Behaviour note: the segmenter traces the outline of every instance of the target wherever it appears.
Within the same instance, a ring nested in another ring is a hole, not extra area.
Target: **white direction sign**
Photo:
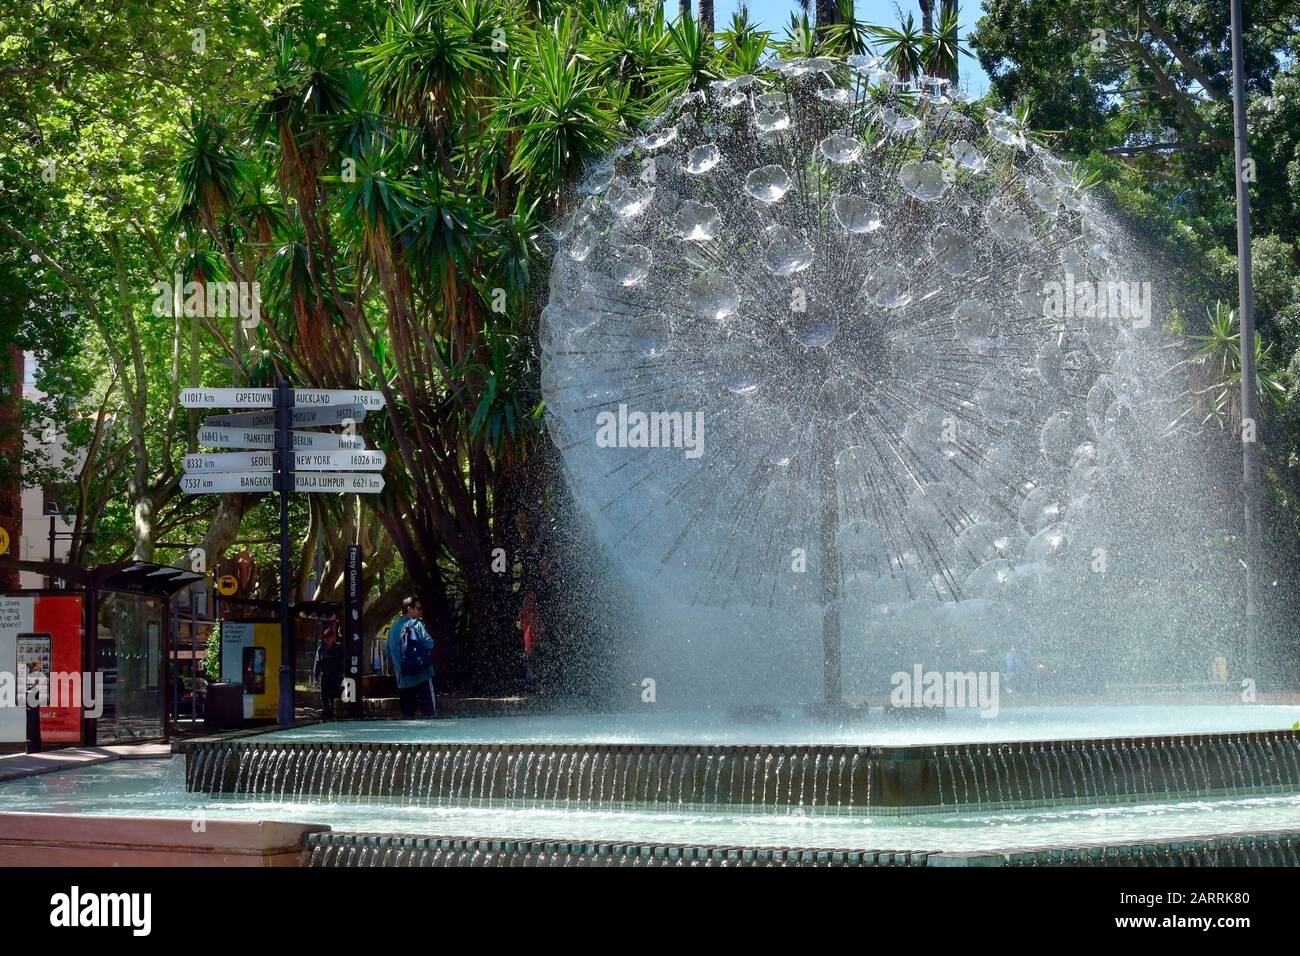
[[[295,457],[295,469],[313,471],[335,471],[347,469],[382,471],[386,463],[386,455],[381,451],[374,450],[352,451],[341,450],[330,452],[296,452]]]
[[[382,409],[386,403],[382,392],[375,390],[315,389],[294,388],[295,406],[302,407],[359,404],[372,411]]]
[[[198,430],[197,441],[200,445],[218,448],[241,448],[274,449],[276,433],[274,429],[231,428],[203,426]]]
[[[274,472],[232,472],[212,474],[185,474],[180,480],[180,489],[187,494],[226,493],[241,492],[269,492],[273,490]]]
[[[204,426],[199,429],[197,443],[212,448],[251,448],[273,450],[275,446],[275,429],[225,428]],[[301,450],[365,450],[365,444],[362,436],[294,430],[291,434],[294,448]]]
[[[291,432],[294,450],[347,450],[364,451],[366,445],[362,436],[331,433],[295,430]]]
[[[222,453],[192,454],[183,456],[182,465],[187,475],[209,473],[270,471],[274,469],[274,454],[270,452],[226,452]]]
[[[366,407],[356,404],[294,408],[292,427],[323,427],[343,424],[349,421],[358,423],[365,419]],[[270,411],[247,412],[224,415],[209,416],[202,423],[204,427],[275,428],[275,410]]]
[[[180,406],[187,408],[268,408],[274,405],[274,389],[268,388],[185,388],[180,391]]]
[[[380,450],[337,450],[332,451],[295,452],[295,469],[314,471],[328,471],[351,470],[374,471],[382,470],[386,463],[386,455]],[[213,453],[184,455],[182,461],[186,474],[216,473],[238,471],[274,471],[275,461],[274,452],[218,452]]]
[[[383,490],[385,483],[383,477],[377,474],[357,473],[301,472],[293,474],[294,490],[300,492],[329,493],[377,493]]]
[[[186,408],[270,408],[274,406],[275,388],[183,388],[180,393],[180,405]],[[386,403],[382,392],[375,390],[333,389],[313,389],[295,388],[294,393],[294,404],[300,408],[352,405],[360,405],[371,411],[382,409]]]

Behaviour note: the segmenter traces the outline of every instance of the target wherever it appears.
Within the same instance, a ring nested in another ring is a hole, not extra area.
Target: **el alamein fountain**
[[[1232,799],[1292,800],[1300,789],[1300,753],[1291,708],[1243,704],[1232,693],[1204,699],[1218,657],[1240,666],[1239,608],[1224,500],[1235,478],[1202,452],[1177,356],[1160,331],[1177,299],[1169,276],[1147,267],[1139,246],[1091,194],[1078,169],[1040,146],[1021,119],[988,109],[937,78],[903,82],[869,58],[792,60],[679,97],[664,114],[584,175],[559,236],[540,333],[548,427],[585,525],[599,545],[589,602],[614,589],[631,612],[625,624],[627,712],[616,716],[349,725],[187,745],[187,789],[224,798],[513,809],[526,830],[529,809],[605,815],[611,836],[577,843],[406,844],[346,835],[318,838],[312,862],[444,863],[483,859],[611,863],[924,862],[928,855],[872,851],[872,819]],[[931,707],[930,720],[892,719],[891,681],[917,671],[996,673],[1003,679],[996,718]],[[1269,832],[1183,841],[1192,862],[1295,861],[1295,840],[1270,821]],[[761,820],[840,820],[832,846],[794,848]],[[1080,862],[1151,862],[1150,840],[1079,849]],[[690,811],[677,839],[638,839],[656,813]],[[721,838],[699,820],[712,813],[747,820]],[[1062,862],[1027,851],[1002,862]],[[1071,845],[1068,826],[1047,842]]]

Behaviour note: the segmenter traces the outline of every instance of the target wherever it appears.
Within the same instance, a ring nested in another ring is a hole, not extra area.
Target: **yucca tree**
[[[498,97],[496,104],[519,134],[511,163],[511,171],[525,187],[546,198],[554,199],[567,179],[589,159],[603,152],[615,139],[607,92],[589,63],[573,46],[571,35],[576,26],[570,21],[563,30],[535,30],[526,46],[524,57],[510,66],[520,81],[514,84],[517,94],[508,99]]]
[[[836,20],[825,34],[824,44],[828,51],[832,51],[842,56],[867,54],[870,49],[870,25],[857,18],[854,0],[837,0],[837,15]]]
[[[668,30],[669,41],[667,49],[669,56],[653,73],[661,100],[684,92],[702,89],[709,82],[722,76],[717,61],[717,51],[709,34],[703,31],[692,17],[685,14],[678,23],[669,25]]]
[[[582,54],[591,64],[593,76],[603,83],[626,88],[631,97],[639,100],[646,96],[653,81],[651,72],[667,62],[669,37],[662,6],[656,6],[648,13],[638,13],[628,8],[595,3],[586,14],[586,25]],[[513,91],[501,90],[502,95],[508,95]]]
[[[254,180],[250,164],[232,144],[229,130],[215,117],[196,110],[191,112],[189,127],[182,132],[177,164],[178,199],[173,218],[176,223],[191,227],[202,225],[225,258],[231,273],[245,281],[243,264],[235,257],[233,235],[230,220],[237,219],[237,207],[249,196]],[[240,222],[239,226],[246,235],[248,229]]]
[[[917,29],[913,16],[909,13],[905,19],[896,27],[876,25],[867,28],[877,41],[877,48],[883,62],[903,81],[912,80],[923,72],[924,47],[924,33]]]
[[[356,364],[347,358],[354,353],[354,343],[332,308],[339,290],[331,288],[328,272],[333,246],[325,207],[329,199],[326,170],[334,155],[333,124],[355,111],[357,98],[365,95],[356,74],[340,69],[316,40],[295,44],[285,35],[278,41],[270,92],[254,109],[251,126],[254,139],[261,147],[283,195],[292,196],[295,227],[302,230],[304,271],[286,274],[298,287],[282,293],[295,325],[292,331],[278,323],[268,324],[267,332],[276,337],[299,381],[319,386],[341,386],[356,381]],[[260,188],[254,205],[260,230],[257,239],[265,256],[278,236],[289,232],[287,221],[277,232],[271,220],[287,218],[281,209],[278,216]]]
[[[791,13],[786,29],[786,36],[780,44],[781,54],[787,58],[806,57],[814,55],[817,48],[817,33],[806,12]]]
[[[742,7],[733,12],[731,23],[721,34],[722,44],[719,60],[722,67],[728,72],[739,75],[752,73],[757,70],[765,54],[772,34],[768,31],[759,30],[751,20],[747,9]]]
[[[1192,389],[1199,408],[1203,413],[1201,424],[1215,423],[1222,428],[1241,420],[1241,334],[1235,311],[1222,302],[1216,302],[1213,312],[1207,311],[1208,332],[1190,337],[1198,348],[1190,363],[1198,370],[1199,383]],[[1286,393],[1285,375],[1274,364],[1271,352],[1257,332],[1254,347],[1257,375],[1257,397],[1265,410],[1274,408],[1284,400]]]
[[[922,61],[925,72],[932,76],[943,77],[955,84],[959,76],[959,56],[970,56],[969,51],[959,45],[959,11],[955,5],[950,6],[945,4],[941,11],[936,30],[927,32],[922,41]]]

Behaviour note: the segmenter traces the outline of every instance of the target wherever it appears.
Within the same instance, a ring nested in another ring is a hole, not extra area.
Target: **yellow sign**
[[[10,536],[7,530],[0,526],[0,555],[7,554],[10,543]]]
[[[278,718],[280,650],[279,624],[267,622],[225,621],[221,625],[221,671],[223,678],[243,686],[243,717],[248,719]]]
[[[238,589],[238,582],[234,575],[227,574],[219,577],[216,583],[218,593],[223,596],[230,596],[236,593]]]

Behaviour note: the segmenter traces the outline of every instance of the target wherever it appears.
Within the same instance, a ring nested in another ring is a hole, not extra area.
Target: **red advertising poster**
[[[50,693],[67,693],[70,688],[81,691],[84,702],[82,649],[83,623],[83,604],[81,595],[12,595],[0,595],[0,668],[9,674],[21,698],[33,663],[55,682],[61,682],[61,692],[51,686]],[[77,744],[81,742],[81,705],[41,708],[41,731],[43,744]],[[26,739],[21,706],[0,716],[0,742],[17,743]]]
[[[80,595],[44,595],[35,597],[34,615],[36,630],[52,635],[52,665],[56,673],[68,675],[83,673],[83,603]],[[72,707],[54,708],[42,708],[41,718],[42,740],[52,743],[81,744],[81,726],[82,708]]]

